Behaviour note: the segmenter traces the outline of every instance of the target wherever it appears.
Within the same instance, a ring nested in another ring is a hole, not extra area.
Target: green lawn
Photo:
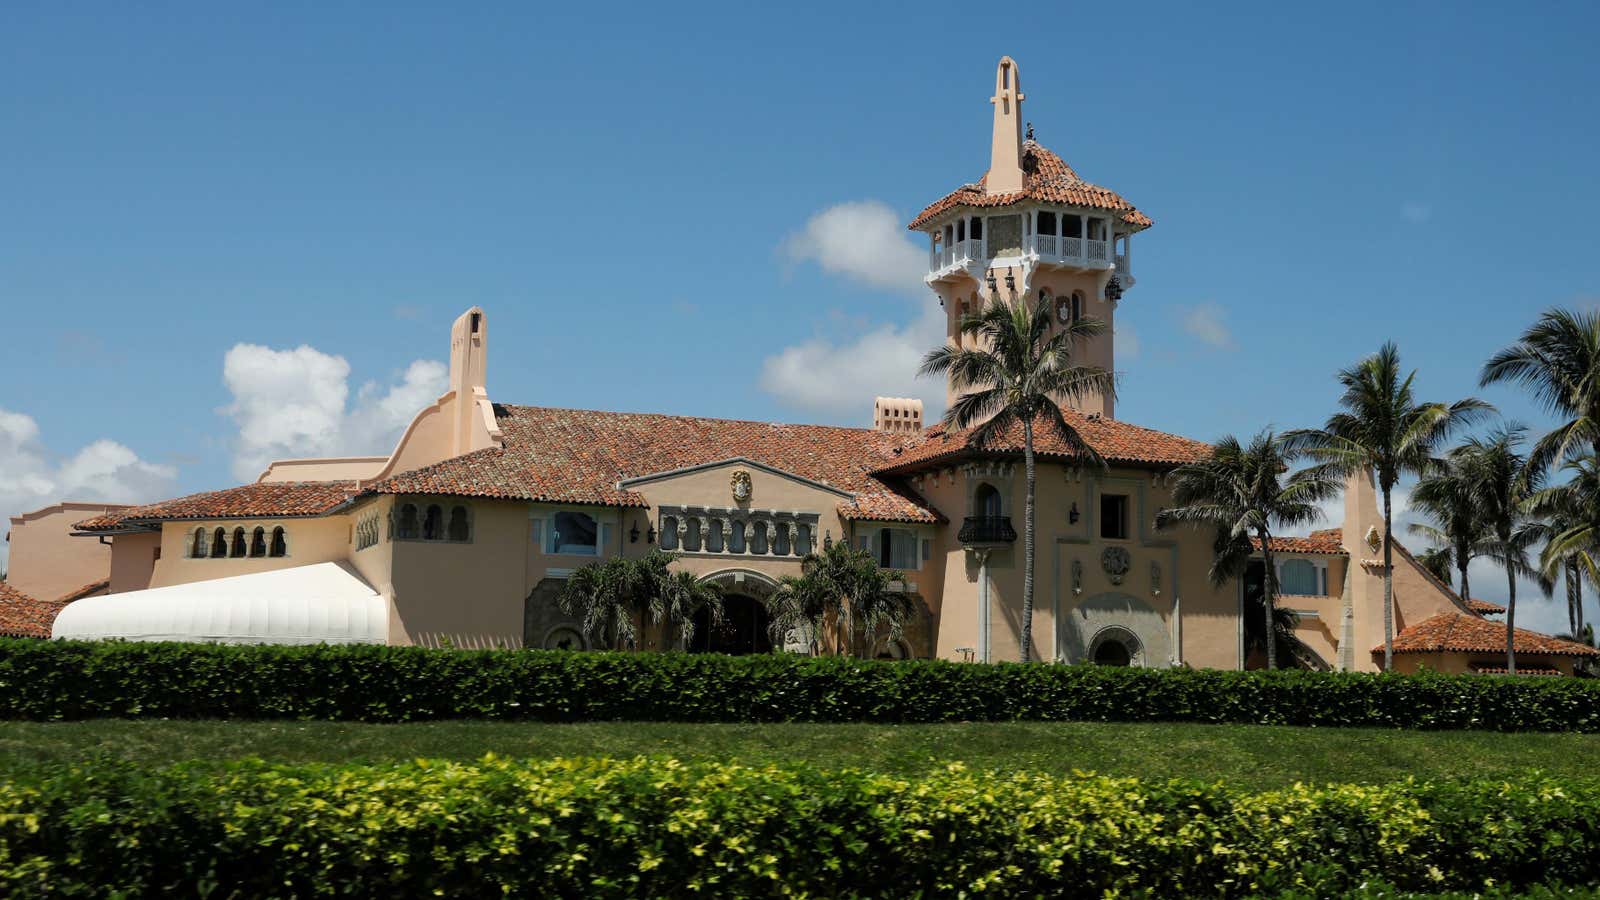
[[[1244,788],[1265,788],[1301,781],[1377,782],[1401,778],[1507,774],[1534,768],[1555,774],[1594,775],[1600,771],[1600,735],[1433,732],[1177,724],[999,723],[923,725],[590,723],[565,725],[467,721],[388,725],[327,722],[265,722],[104,720],[63,723],[0,722],[0,770],[41,763],[58,764],[104,753],[153,765],[191,759],[216,760],[255,755],[282,761],[395,760],[421,757],[471,759],[489,752],[512,757],[655,754],[759,764],[803,760],[829,767],[851,766],[907,775],[957,759],[976,768],[1027,769],[1063,773],[1078,769],[1110,774],[1226,781]]]

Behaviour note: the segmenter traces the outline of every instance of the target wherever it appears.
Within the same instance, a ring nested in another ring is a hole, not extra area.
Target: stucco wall
[[[346,559],[350,551],[350,516],[339,515],[315,518],[198,520],[166,523],[161,531],[161,559],[156,563],[150,587],[161,587]],[[217,527],[223,528],[231,540],[235,529],[243,528],[248,539],[257,526],[264,529],[269,540],[274,527],[284,527],[287,555],[280,557],[213,558],[209,556],[212,536]],[[196,529],[204,529],[207,539],[207,557],[195,558],[191,552],[191,543]]]
[[[118,505],[67,502],[58,504],[10,518],[7,582],[14,588],[39,600],[54,600],[87,584],[110,577],[112,562],[112,548],[93,537],[72,537],[72,524],[106,512],[124,508]]]
[[[521,647],[523,631],[523,602],[532,586],[528,578],[529,520],[527,504],[505,501],[469,500],[472,533],[468,542],[391,541],[393,614],[390,643],[416,643],[435,647],[446,641],[456,647]]]
[[[145,589],[152,586],[152,578],[158,555],[162,548],[162,535],[155,532],[120,534],[113,537],[111,570],[110,575],[110,593],[116,593]]]

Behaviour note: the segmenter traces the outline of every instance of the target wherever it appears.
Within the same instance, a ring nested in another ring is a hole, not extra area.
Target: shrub
[[[48,720],[102,717],[263,718],[388,721],[470,718],[548,721],[618,720],[691,721],[836,721],[913,722],[1000,720],[1154,721],[1600,732],[1600,682],[1576,679],[1151,669],[1011,664],[979,665],[927,661],[899,662],[770,655],[748,656],[540,651],[466,651],[370,646],[239,646],[190,644],[45,642],[0,639],[0,718]]]
[[[1307,787],[1244,795],[1216,786],[1103,777],[978,773],[955,766],[915,781],[851,771],[683,763],[659,759],[512,762],[491,757],[474,764],[427,762],[391,765],[187,765],[154,771],[101,763],[0,785],[0,891],[13,896],[80,893],[269,895],[446,896],[826,895],[1073,895],[1234,896],[1286,892],[1322,897],[1379,880],[1397,892],[1600,882],[1600,781],[1559,781],[1534,775],[1514,781]]]

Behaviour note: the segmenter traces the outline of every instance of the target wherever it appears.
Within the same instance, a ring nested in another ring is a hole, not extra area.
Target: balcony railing
[[[941,246],[933,250],[930,256],[930,271],[939,272],[957,265],[962,265],[968,261],[985,259],[982,239],[970,239],[955,242],[948,246]]]
[[[1074,237],[1037,234],[1029,238],[1032,253],[1042,261],[1075,264],[1088,268],[1109,268],[1112,258],[1112,252],[1108,241]],[[1119,271],[1125,264],[1125,257],[1118,255]]]
[[[964,518],[962,527],[958,533],[958,540],[965,545],[999,544],[1015,542],[1017,535],[1007,516],[979,516]]]

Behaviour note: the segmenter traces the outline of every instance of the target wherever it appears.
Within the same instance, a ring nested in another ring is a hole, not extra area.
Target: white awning
[[[345,563],[330,562],[159,588],[90,597],[71,603],[54,619],[53,638],[95,640],[111,638],[142,641],[293,644],[386,643],[387,631],[387,601]]]

